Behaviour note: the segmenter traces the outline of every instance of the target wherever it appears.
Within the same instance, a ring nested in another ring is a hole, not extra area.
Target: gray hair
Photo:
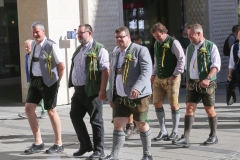
[[[115,34],[116,32],[117,34],[123,31],[127,34],[125,35],[130,35],[129,29],[127,27],[123,26],[120,27],[115,30]]]
[[[25,44],[30,44],[30,46],[33,40],[31,39],[27,39],[25,42]]]
[[[34,21],[36,22],[33,22],[31,26],[32,28],[36,28],[38,25],[39,29],[44,30],[46,30],[44,28],[44,24],[43,23],[39,21]]]
[[[93,32],[93,30],[91,26],[92,25],[86,24],[82,24],[78,26],[80,27],[78,28],[85,27],[85,31],[88,31]]]
[[[203,34],[203,30],[201,25],[197,23],[193,24],[192,24],[188,26],[188,29],[193,29],[195,33],[197,32],[201,32],[199,33]]]

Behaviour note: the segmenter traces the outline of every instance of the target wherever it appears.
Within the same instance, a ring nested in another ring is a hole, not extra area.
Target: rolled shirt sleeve
[[[99,51],[98,59],[100,67],[100,69],[101,71],[105,69],[109,69],[109,56],[108,52],[105,48],[101,48],[100,53]]]
[[[228,68],[235,69],[235,65],[233,55],[233,46],[235,45],[232,45],[230,53],[229,65]],[[238,52],[238,58],[239,56],[239,50]]]
[[[176,66],[173,74],[176,75],[180,74],[184,72],[185,60],[185,55],[182,47],[179,41],[178,40],[174,40],[173,43],[171,50],[172,48],[172,52],[173,52],[177,59],[177,64]]]
[[[152,75],[156,75],[156,56],[154,54],[154,63],[152,71]]]
[[[53,55],[55,56],[53,56],[57,65],[58,64],[61,62],[64,62],[63,57],[58,46],[54,43],[52,46],[53,50]]]
[[[221,60],[219,52],[217,47],[214,43],[212,49],[211,60],[212,64],[211,64],[210,68],[213,68],[214,67],[218,69],[218,73],[220,70],[221,64]]]

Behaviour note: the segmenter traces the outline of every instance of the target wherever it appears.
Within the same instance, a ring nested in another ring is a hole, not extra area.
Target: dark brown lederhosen
[[[199,102],[201,99],[205,107],[206,106],[214,106],[215,104],[215,90],[217,87],[216,82],[212,80],[207,88],[202,88],[200,85],[200,81],[196,80],[189,79],[188,84],[186,95],[186,103],[199,103]]]
[[[150,97],[150,95],[143,97],[135,99],[131,99],[127,97],[119,97],[121,96],[117,95],[116,86],[116,78],[117,74],[121,74],[119,69],[118,68],[115,72],[114,82],[113,95],[113,118],[118,117],[129,117],[132,113],[133,115],[133,119],[137,121],[139,121],[146,122],[148,119],[148,112]]]

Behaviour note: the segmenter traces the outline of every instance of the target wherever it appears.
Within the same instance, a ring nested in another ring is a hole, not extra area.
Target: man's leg
[[[90,117],[90,121],[92,128],[93,134],[94,152],[89,158],[92,159],[101,158],[105,156],[104,151],[104,125],[102,116],[102,112],[103,104],[99,99],[98,97],[97,97],[93,99],[91,104],[87,107],[87,111]]]
[[[151,130],[149,126],[146,122],[139,122],[135,121],[137,126],[138,127],[140,132],[140,136],[143,148],[143,156],[146,156],[151,157]]]
[[[189,142],[190,132],[192,128],[192,126],[194,122],[194,115],[196,108],[197,104],[195,103],[187,103],[186,108],[186,112],[184,122],[184,135],[180,138],[176,140],[175,140],[171,143],[182,146],[183,147],[188,147],[190,146]]]
[[[43,143],[41,136],[39,123],[38,122],[37,116],[35,112],[36,108],[37,105],[32,103],[26,103],[25,107],[25,111],[28,117],[28,121],[30,125],[34,138],[34,143],[35,145],[39,145]]]
[[[178,138],[178,128],[180,117],[179,106],[178,101],[180,85],[181,80],[181,76],[180,74],[173,80],[169,80],[169,85],[167,91],[168,97],[168,101],[171,106],[172,116],[172,132],[168,138],[170,139],[168,140],[174,140]]]
[[[53,142],[59,146],[62,146],[62,139],[61,135],[62,137],[61,121],[56,109],[55,107],[54,109],[52,109],[48,110],[48,114],[51,122],[54,133],[55,141]]]
[[[117,117],[115,118],[114,119],[114,126],[113,137],[113,141],[111,155],[113,158],[114,159],[118,159],[118,155],[120,151],[120,150],[124,144],[125,140],[125,134],[123,130],[128,121],[128,118],[122,117]]]
[[[192,128],[192,126],[194,122],[194,115],[197,105],[196,103],[187,103],[186,108],[186,112],[184,122],[184,137],[187,141],[188,142],[189,142],[190,132]]]
[[[215,100],[215,92],[216,86],[215,81],[211,81],[213,82],[210,82],[207,92],[204,94],[203,99],[204,108],[208,116],[208,119],[210,128],[210,132],[209,137],[204,143],[204,145],[209,145],[216,144],[218,143],[218,139],[216,135],[217,123],[217,115],[214,108]]]
[[[155,110],[157,118],[159,123],[160,131],[158,136],[153,139],[156,141],[164,140],[168,138],[168,133],[165,126],[165,112],[163,106],[162,108],[162,103],[158,102],[160,103],[156,103],[154,104],[155,106]]]
[[[36,113],[35,114],[36,107],[37,105],[33,103],[26,103],[25,107],[25,111],[28,117],[28,119],[34,138],[34,142],[31,147],[25,150],[24,153],[27,154],[31,154],[41,151],[39,150],[43,150],[45,147],[44,148],[44,143],[43,143],[40,131],[40,129]]]
[[[153,84],[153,102],[155,109],[156,115],[159,123],[160,131],[158,136],[153,139],[156,141],[164,140],[168,138],[168,134],[165,125],[165,114],[163,106],[163,102],[166,95],[166,91],[165,90],[162,86],[163,85],[167,85],[167,79],[160,79],[157,77],[155,77],[155,80]]]
[[[210,130],[209,138],[204,142],[204,145],[209,145],[218,143],[218,139],[216,134],[217,124],[217,115],[214,109],[214,106],[204,106],[206,112],[208,116],[208,119]]]
[[[75,156],[80,156],[84,154],[93,150],[92,143],[89,136],[87,129],[87,128],[83,119],[85,117],[86,113],[86,107],[84,103],[89,100],[87,98],[87,96],[85,99],[84,92],[84,88],[80,89],[75,89],[75,92],[72,98],[71,99],[71,104],[70,117],[75,131],[77,135],[78,139],[80,143],[80,149],[76,152],[72,154]],[[90,102],[89,102],[87,103],[92,103]]]

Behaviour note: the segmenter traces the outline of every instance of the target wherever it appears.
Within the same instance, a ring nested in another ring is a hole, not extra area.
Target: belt
[[[36,57],[32,57],[32,61],[34,62],[38,62],[39,60],[40,59]]]
[[[200,80],[198,79],[189,79],[192,81],[196,82],[200,82]]]
[[[76,89],[84,88],[86,86],[84,85],[82,86],[74,86],[75,90]]]
[[[42,76],[34,76],[31,78],[38,79],[42,78]]]
[[[117,74],[122,74],[122,69],[121,68],[117,68],[116,70]]]

